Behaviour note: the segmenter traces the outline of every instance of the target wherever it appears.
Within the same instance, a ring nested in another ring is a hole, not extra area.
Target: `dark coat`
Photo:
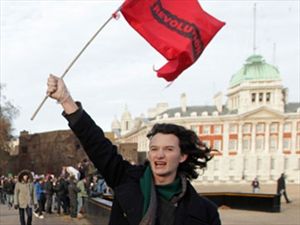
[[[67,181],[62,178],[60,178],[57,182],[54,188],[54,190],[59,197],[60,195],[60,197],[68,194],[68,185]]]
[[[9,195],[13,195],[14,193],[15,184],[13,180],[11,179],[12,180],[8,180],[4,182],[3,187],[4,192]]]
[[[52,196],[54,192],[53,185],[52,181],[48,180],[48,182],[47,180],[44,186],[44,190],[46,195]]]
[[[105,137],[103,131],[94,122],[85,111],[78,111],[75,115],[66,116],[70,123],[69,124],[74,133],[79,139],[91,161],[103,176],[110,187],[113,188],[115,194],[111,212],[110,225],[138,225],[142,218],[143,200],[143,196],[140,188],[139,181],[145,170],[144,166],[131,165],[128,161],[123,160],[122,156],[117,153],[117,148]],[[188,182],[186,194],[180,201],[176,210],[175,225],[217,225],[221,224],[216,206],[206,198],[199,196],[193,187]]]
[[[78,188],[77,188],[76,184],[72,179],[69,183],[68,188],[68,194],[70,201],[77,201],[77,195],[79,191],[80,193],[80,189]]]
[[[284,175],[281,175],[279,179],[277,181],[277,194],[281,194],[281,191],[286,189],[285,180],[285,179]]]

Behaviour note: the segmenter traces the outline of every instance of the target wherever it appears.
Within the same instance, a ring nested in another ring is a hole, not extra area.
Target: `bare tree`
[[[19,113],[19,110],[7,99],[5,95],[3,95],[3,90],[5,86],[2,84],[0,84],[0,151],[8,151],[9,149],[9,142],[13,137],[12,133],[13,131],[12,123],[13,119],[17,117]]]

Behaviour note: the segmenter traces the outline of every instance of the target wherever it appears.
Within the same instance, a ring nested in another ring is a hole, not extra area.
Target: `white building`
[[[182,94],[180,101],[180,107],[174,108],[169,108],[167,103],[159,103],[156,108],[150,109],[148,117],[131,118],[129,111],[125,111],[120,122],[115,118],[112,128],[119,136],[118,143],[137,143],[139,152],[145,156],[148,148],[148,142],[146,135],[155,123],[173,123],[182,125],[195,131],[203,142],[220,151],[212,160],[204,174],[198,178],[199,182],[226,183],[251,181],[257,176],[261,182],[274,182],[282,172],[286,173],[288,182],[300,183],[300,103],[288,103],[287,94],[287,89],[283,87],[281,77],[276,67],[266,63],[261,55],[252,55],[247,59],[245,64],[237,73],[232,76],[227,93],[227,100],[224,106],[221,92],[214,96],[215,105],[205,106],[187,106],[187,95]]]

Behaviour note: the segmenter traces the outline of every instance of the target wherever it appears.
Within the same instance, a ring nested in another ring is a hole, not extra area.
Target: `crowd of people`
[[[99,173],[94,168],[90,166],[91,163],[85,159],[77,165],[77,168],[70,166],[62,167],[62,171],[60,175],[56,176],[52,174],[40,175],[34,173],[27,170],[21,171],[18,175],[14,176],[10,174],[0,177],[0,203],[7,205],[8,209],[14,208],[19,210],[21,225],[26,224],[31,224],[32,218],[32,214],[41,219],[43,219],[45,214],[49,214],[56,213],[60,215],[69,215],[73,218],[83,218],[85,211],[85,204],[88,197],[103,197],[103,195],[111,195],[112,193],[111,189],[107,186],[105,181]],[[277,194],[284,196],[287,203],[291,202],[287,196],[285,186],[285,175],[283,173],[277,181]],[[256,177],[251,184],[254,193],[258,193],[260,188],[258,178]],[[24,196],[24,193],[32,193],[32,196]],[[27,215],[27,223],[25,223],[25,211]],[[24,185],[28,184],[29,192]]]
[[[15,208],[19,210],[20,221],[21,225],[31,225],[33,215],[41,219],[42,219],[48,214],[56,213],[60,215],[69,215],[73,218],[82,218],[86,210],[86,200],[90,197],[101,197],[104,195],[112,195],[111,189],[107,186],[105,181],[99,173],[93,167],[91,162],[84,158],[76,167],[68,166],[62,167],[62,171],[60,175],[56,176],[53,174],[34,174],[34,172],[27,170],[22,170],[19,174],[14,176],[12,174],[0,177],[0,202],[7,205],[9,209]],[[25,220],[25,213],[27,216],[27,223]]]

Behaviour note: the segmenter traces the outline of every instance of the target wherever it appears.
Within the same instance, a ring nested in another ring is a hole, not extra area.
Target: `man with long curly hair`
[[[90,159],[105,179],[107,183],[114,191],[114,196],[109,225],[123,225],[127,224],[142,225],[194,225],[198,224],[219,225],[221,224],[217,207],[205,197],[199,196],[189,181],[198,177],[197,169],[202,169],[206,167],[207,163],[211,158],[210,153],[211,149],[208,148],[202,143],[194,132],[183,127],[173,124],[156,124],[148,134],[149,142],[148,163],[144,165],[133,165],[129,162],[123,159],[117,152],[117,147],[112,144],[105,136],[101,128],[97,126],[90,116],[84,111],[80,103],[73,100],[62,79],[52,75],[48,78],[48,85],[47,94],[52,98],[57,100],[62,106],[64,110],[63,114],[68,121],[70,127],[78,138]]]

